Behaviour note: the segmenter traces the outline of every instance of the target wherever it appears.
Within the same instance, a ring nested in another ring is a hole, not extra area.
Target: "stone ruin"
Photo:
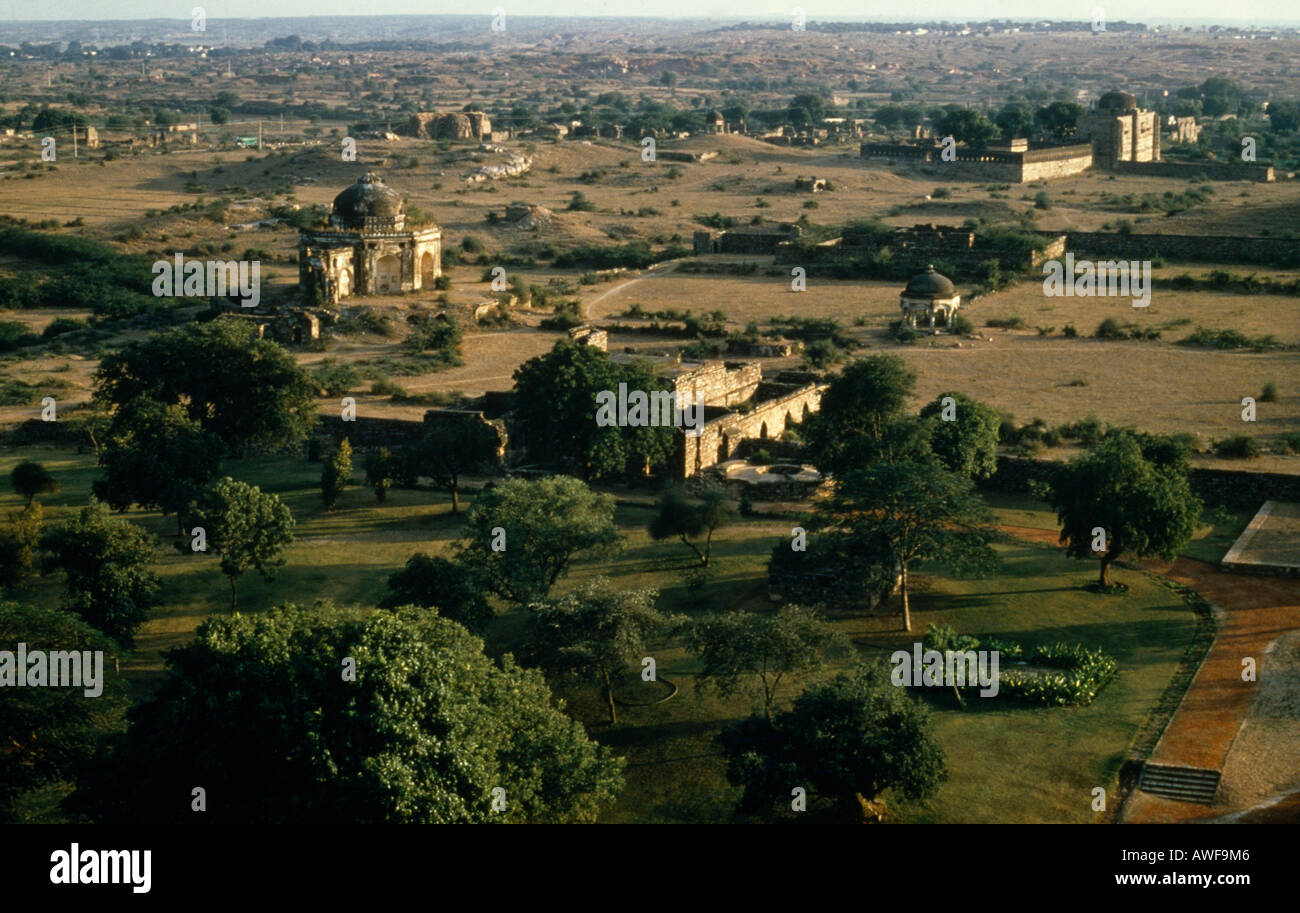
[[[429,112],[420,112],[412,115],[402,132],[406,135],[421,139],[475,140],[480,141],[492,140],[492,128],[490,118],[485,113],[479,112],[449,113]]]

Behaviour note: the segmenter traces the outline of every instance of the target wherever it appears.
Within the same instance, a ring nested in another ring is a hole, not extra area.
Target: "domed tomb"
[[[402,194],[386,185],[375,173],[366,173],[334,198],[328,227],[301,230],[299,242],[300,287],[310,303],[334,305],[351,296],[394,294],[430,289],[441,272],[441,230],[435,225],[408,231]]]
[[[960,298],[952,281],[938,272],[930,265],[927,270],[912,277],[900,295],[900,306],[904,326],[914,329],[918,327],[918,321],[933,332],[938,326],[949,327],[952,317],[960,307]]]
[[[368,172],[360,177],[357,182],[338,194],[333,203],[331,222],[338,227],[351,230],[372,231],[401,231],[405,224],[404,203],[400,194],[388,186],[375,174]]]

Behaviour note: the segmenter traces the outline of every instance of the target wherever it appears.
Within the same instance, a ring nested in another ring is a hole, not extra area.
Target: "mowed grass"
[[[1118,571],[1131,590],[1123,597],[1099,597],[1080,588],[1094,577],[1091,563],[1070,560],[1054,549],[1012,543],[999,547],[1006,565],[995,577],[970,581],[923,573],[915,582],[912,634],[900,632],[897,614],[832,616],[831,623],[854,642],[860,660],[884,661],[894,649],[908,649],[932,623],[1034,643],[1067,639],[1105,650],[1119,660],[1121,672],[1090,708],[1042,708],[976,699],[958,711],[948,691],[920,696],[932,705],[934,732],[947,756],[951,779],[932,800],[917,803],[889,800],[908,821],[1092,821],[1091,788],[1112,788],[1125,749],[1172,675],[1193,628],[1193,615],[1173,593],[1138,571]],[[613,822],[722,821],[730,817],[738,792],[727,781],[717,736],[724,727],[760,709],[752,691],[725,698],[696,690],[697,663],[675,641],[650,644],[661,682],[645,684],[632,668],[618,687],[620,720],[611,728],[595,689],[568,684],[556,692],[596,738],[627,758],[627,788],[602,819]],[[295,513],[298,537],[273,583],[249,572],[239,580],[240,611],[253,614],[287,601],[373,604],[383,595],[385,579],[415,551],[445,551],[460,530],[445,493],[393,490],[383,506],[364,487],[349,489],[335,513],[324,513],[317,488],[320,467],[292,457],[229,461],[225,472],[279,494]],[[689,617],[720,610],[774,611],[767,594],[766,564],[772,546],[787,541],[797,520],[759,516],[739,521],[717,534],[708,572],[688,585],[699,565],[690,552],[675,541],[655,543],[644,530],[651,509],[624,497],[616,515],[627,541],[617,554],[579,561],[556,590],[561,592],[601,574],[623,586],[658,588],[660,609]],[[229,611],[229,587],[214,557],[170,549],[177,532],[174,518],[133,510],[124,516],[151,529],[163,540],[156,568],[163,580],[163,601],[141,631],[135,656],[122,666],[140,696],[146,693],[162,668],[162,650],[187,642],[205,617]],[[70,515],[85,501],[95,472],[91,455],[33,447],[0,456],[0,473],[6,475],[20,459],[37,459],[52,469],[63,487],[46,502],[52,522]],[[490,653],[517,652],[526,640],[526,610],[510,607],[500,613],[484,636]],[[62,582],[54,574],[29,585],[13,597],[56,607]],[[1026,500],[997,504],[1014,526],[1042,524],[1042,506]],[[798,677],[783,683],[778,700],[783,707],[813,679]],[[0,511],[15,511],[22,503],[13,493],[2,493]],[[675,698],[655,704],[667,691],[665,679],[681,688]],[[845,660],[817,677],[833,674],[858,660]]]

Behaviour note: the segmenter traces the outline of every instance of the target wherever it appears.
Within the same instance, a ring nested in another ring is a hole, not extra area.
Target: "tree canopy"
[[[1060,539],[1072,557],[1100,556],[1099,586],[1111,587],[1110,565],[1125,552],[1144,557],[1157,556],[1170,559],[1188,542],[1195,531],[1202,503],[1191,491],[1185,461],[1177,458],[1178,451],[1153,445],[1145,455],[1140,437],[1123,433],[1105,437],[1090,452],[1057,469],[1051,483],[1049,500],[1062,526]]]
[[[149,608],[158,603],[159,577],[150,569],[155,556],[156,539],[134,523],[113,517],[104,503],[93,499],[76,517],[49,529],[42,537],[41,545],[49,554],[49,565],[65,571],[65,607],[76,612],[88,623],[112,637],[124,646],[131,646],[135,630],[144,622]]]
[[[190,418],[199,423],[203,430],[216,435],[231,454],[241,453],[250,447],[272,449],[303,440],[318,421],[315,389],[309,377],[283,345],[258,337],[255,325],[227,316],[212,321],[166,330],[141,341],[132,342],[104,358],[96,374],[96,399],[117,408],[148,399],[164,405],[182,404]]]
[[[481,493],[466,512],[466,532],[458,547],[458,559],[494,592],[503,598],[524,605],[545,599],[558,579],[566,574],[575,557],[608,551],[620,542],[619,530],[614,521],[614,500],[610,495],[593,492],[583,481],[567,476],[554,476],[535,481],[512,479]]]
[[[621,760],[593,741],[553,703],[541,672],[519,668],[509,656],[498,663],[484,655],[482,641],[454,622],[415,607],[378,612],[338,608],[324,602],[309,609],[286,605],[255,616],[207,619],[192,642],[168,654],[166,674],[152,698],[132,709],[127,734],[99,761],[75,803],[98,820],[112,822],[252,824],[564,822],[590,822],[622,789]],[[206,811],[198,819],[190,807],[194,787],[206,789]]]
[[[611,725],[617,722],[613,683],[629,665],[645,658],[651,640],[668,632],[677,621],[659,612],[654,605],[658,592],[653,589],[619,590],[608,579],[598,578],[559,598],[539,605],[530,614],[530,655],[543,667],[559,673],[599,682]]]
[[[247,570],[255,569],[268,581],[273,579],[276,568],[284,564],[283,552],[293,540],[294,521],[289,509],[276,495],[262,492],[260,488],[226,477],[205,490],[189,509],[190,525],[203,528],[208,549],[219,555],[221,570],[230,580],[232,614],[237,606],[236,580]]]
[[[879,805],[883,793],[893,788],[911,800],[931,796],[947,778],[943,751],[929,732],[929,718],[924,706],[891,683],[886,666],[871,664],[812,687],[795,699],[792,710],[779,714],[772,723],[753,717],[723,733],[728,779],[744,788],[740,810],[747,814],[767,813],[791,801],[792,788],[805,788],[810,795],[827,801],[848,820],[863,820],[870,804]]]
[[[0,705],[0,732],[5,733],[4,763],[0,765],[0,823],[15,822],[18,817],[13,801],[24,791],[61,780],[71,780],[85,758],[94,754],[97,741],[119,721],[127,690],[122,678],[114,673],[114,659],[119,652],[117,644],[73,614],[5,601],[0,604],[0,643],[10,650],[21,641],[32,651],[102,651],[104,660],[98,671],[82,666],[82,687],[6,687]],[[97,697],[87,697],[87,689],[102,688]],[[86,678],[100,676],[93,687]]]

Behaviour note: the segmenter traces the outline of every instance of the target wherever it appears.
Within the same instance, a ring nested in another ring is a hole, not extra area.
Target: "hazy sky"
[[[471,0],[453,3],[437,0],[245,0],[7,0],[0,0],[0,20],[189,18],[192,7],[204,6],[208,19],[325,15],[374,15],[489,14],[494,7],[504,8],[509,15],[697,17],[740,19],[788,18],[793,7],[803,7],[808,20],[837,20],[870,18],[932,20],[1034,19],[1038,18],[1091,20],[1093,7],[1104,7],[1107,19],[1148,22],[1173,21],[1187,22],[1236,20],[1257,23],[1300,21],[1300,8],[1295,0],[1255,0],[1229,5],[1219,0],[1144,0],[1140,2],[1111,2],[1107,0],[859,0],[611,0]]]

